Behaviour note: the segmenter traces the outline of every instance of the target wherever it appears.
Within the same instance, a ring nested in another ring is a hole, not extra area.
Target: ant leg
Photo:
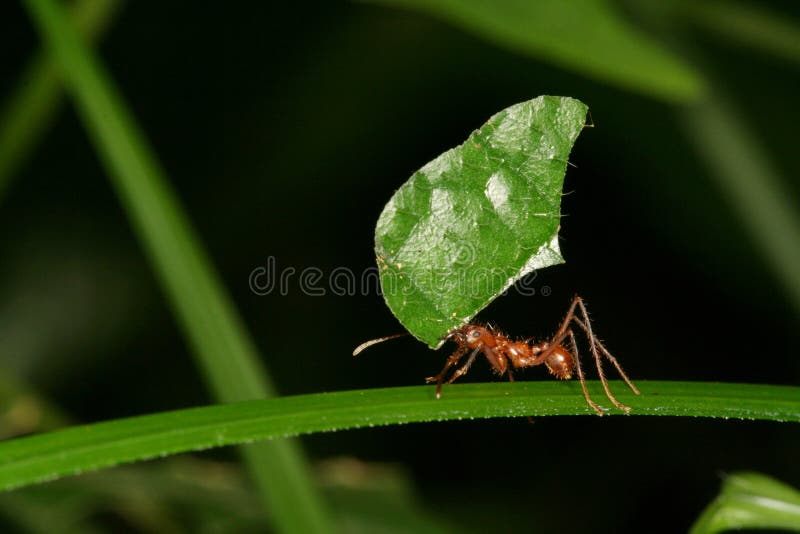
[[[640,395],[640,392],[626,374],[617,360],[602,343],[599,339],[596,339],[596,344],[602,353],[615,367],[620,375],[629,387],[636,395]],[[581,320],[576,317],[574,320],[582,329],[588,333],[591,330]]]
[[[625,374],[616,360],[595,336],[592,330],[587,310],[580,296],[576,295],[573,299],[569,308],[556,334],[539,356],[530,363],[535,365],[545,360],[563,341],[568,334],[570,323],[574,321],[584,330],[589,341],[591,353],[595,361],[601,383],[608,398],[614,405],[627,413],[631,412],[630,408],[616,400],[611,392],[602,368],[602,358],[598,349],[614,364],[620,374],[634,393],[639,394],[639,392]],[[576,308],[579,308],[583,321],[575,313]]]
[[[440,398],[441,392],[442,382],[447,371],[461,359],[466,354],[468,347],[464,345],[457,348],[446,361],[445,365],[439,374],[432,377],[425,378],[427,383],[437,382],[436,399]]]
[[[543,349],[541,353],[527,365],[532,366],[540,364],[546,360],[556,349],[563,341],[567,337],[571,321],[577,318],[574,313],[576,306],[580,303],[582,307],[582,299],[577,294],[573,299],[564,318],[557,331],[549,342],[547,348]],[[594,338],[590,335],[590,342]],[[594,353],[594,346],[591,347]]]
[[[450,384],[460,377],[467,373],[469,369],[482,347],[477,347],[479,348],[474,349],[463,366],[457,369],[445,383]]]
[[[575,300],[580,308],[583,319],[582,324],[577,317],[572,317],[576,322],[580,323],[581,328],[585,330],[587,336],[590,342],[590,348],[595,361],[596,366],[601,383],[608,398],[616,407],[628,413],[631,411],[631,408],[619,402],[613,395],[610,390],[607,379],[604,374],[602,363],[602,358],[597,349],[597,340],[592,331],[588,316],[588,313],[580,297],[576,296]]]
[[[585,377],[581,365],[575,336],[571,328],[568,332],[571,342],[572,348],[575,358],[575,365],[581,387],[586,401],[600,416],[604,415],[603,411],[595,402],[591,400],[586,383]]]
[[[575,335],[572,329],[568,327],[562,332],[563,325],[570,322],[564,322],[557,335],[549,344],[548,348],[552,348],[560,346],[566,336],[570,337],[571,352],[574,356],[574,363],[585,400],[589,406],[597,412],[600,416],[604,415],[603,409],[592,400],[588,391],[586,380],[581,364],[579,351]],[[552,352],[552,350],[544,349],[542,353],[529,362],[528,361],[526,366],[531,366],[541,364]],[[623,409],[628,408],[618,404],[612,395],[611,399],[617,406]],[[510,380],[513,381],[513,377],[510,366],[508,370]],[[574,316],[570,318],[568,313],[566,321],[577,320]],[[598,367],[602,380],[604,380],[602,373],[602,368]],[[595,356],[595,360],[599,361],[599,357]]]

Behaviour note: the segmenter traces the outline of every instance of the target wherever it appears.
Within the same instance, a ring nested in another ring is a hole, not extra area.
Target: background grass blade
[[[212,406],[149,415],[78,427],[0,442],[0,488],[6,489],[127,462],[255,440],[280,438],[309,433],[415,422],[522,416],[585,415],[594,413],[585,403],[577,382],[531,382],[465,384],[446,387],[441,400],[434,400],[434,387],[426,386],[363,390],[296,396]],[[641,397],[624,390],[624,383],[614,382],[612,386],[620,401],[632,407],[632,415],[651,415],[738,418],[800,422],[800,387],[689,382],[640,382]],[[588,385],[600,405],[608,405],[596,380]],[[611,409],[608,414],[619,415],[620,411]]]
[[[18,86],[5,101],[0,112],[0,202],[1,202],[13,176],[20,166],[28,156],[39,138],[51,121],[61,100],[62,85],[57,66],[50,55],[40,51],[33,57],[21,76]],[[110,24],[121,3],[117,0],[80,0],[74,4],[71,14],[76,27],[90,43],[100,37]]]
[[[712,177],[716,178],[720,190],[738,213],[773,272],[787,292],[789,300],[796,310],[800,311],[800,279],[797,275],[800,270],[800,216],[790,200],[792,196],[787,191],[757,139],[749,132],[747,127],[725,101],[718,95],[700,104],[683,109],[680,116],[686,135],[696,144],[698,156],[704,159]]]
[[[430,14],[516,51],[542,58],[560,66],[612,84],[671,101],[693,101],[704,91],[704,83],[701,73],[620,16],[613,2],[602,0],[575,0],[568,3],[557,0],[503,0],[492,2],[454,2],[443,0],[368,0],[373,3],[418,10]]]
[[[700,2],[691,1],[678,3],[680,10],[688,19],[709,31],[736,42],[753,47],[796,63],[800,63],[800,28],[787,17],[773,12],[755,3],[751,4],[732,1],[722,1],[715,0]]]
[[[229,299],[218,281],[206,256],[135,121],[101,65],[84,45],[59,4],[50,0],[26,0],[26,4],[43,37],[63,69],[64,79],[76,102],[79,112],[134,227],[147,252],[174,311],[216,397],[226,402],[266,397],[274,391],[257,357],[255,349]],[[327,515],[314,489],[299,450],[294,443],[281,441],[245,449],[244,453],[256,481],[265,497],[278,527],[285,531],[302,532],[329,532]]]

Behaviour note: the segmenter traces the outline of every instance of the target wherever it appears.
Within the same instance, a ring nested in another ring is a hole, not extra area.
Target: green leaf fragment
[[[496,114],[460,146],[446,152],[417,171],[394,195],[382,212],[376,227],[376,254],[383,294],[389,308],[410,333],[433,348],[438,348],[447,332],[464,324],[522,277],[535,270],[563,262],[558,245],[562,188],[569,152],[585,124],[587,105],[568,97],[542,96],[512,106]]]

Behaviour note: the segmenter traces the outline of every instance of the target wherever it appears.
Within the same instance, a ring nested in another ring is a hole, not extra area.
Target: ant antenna
[[[407,333],[401,333],[370,340],[365,342],[356,347],[353,352],[353,357],[357,356],[366,349],[372,346],[389,340],[408,335]]]

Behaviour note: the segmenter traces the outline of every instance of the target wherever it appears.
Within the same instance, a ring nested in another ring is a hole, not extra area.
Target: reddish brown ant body
[[[566,380],[577,374],[586,402],[601,416],[604,412],[590,397],[580,360],[573,325],[577,325],[585,334],[603,387],[607,397],[616,407],[628,413],[631,409],[615,399],[611,392],[602,367],[602,356],[612,363],[631,390],[636,394],[641,394],[625,373],[616,359],[593,333],[585,305],[579,296],[575,296],[557,332],[549,341],[534,344],[531,339],[515,341],[487,326],[472,324],[465,325],[449,333],[445,339],[455,342],[459,347],[449,356],[440,374],[427,378],[425,382],[437,384],[436,397],[440,398],[443,383],[450,384],[467,372],[477,356],[482,353],[496,373],[501,376],[507,375],[511,382],[515,379],[511,368],[518,369],[544,364],[555,377]],[[393,335],[367,342],[356,348],[354,356],[372,345],[401,335]],[[469,351],[468,359],[445,380],[449,370],[460,362]],[[564,344],[568,338],[568,347]]]

